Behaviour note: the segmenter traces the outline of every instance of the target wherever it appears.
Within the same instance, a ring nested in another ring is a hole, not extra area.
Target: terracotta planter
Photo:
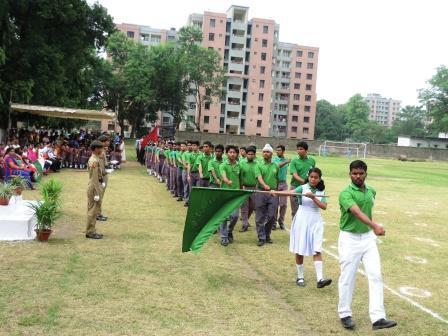
[[[5,199],[6,198],[0,198],[0,206],[8,206],[9,204],[9,200],[10,200],[9,198]]]
[[[22,195],[23,189],[20,187],[16,187],[15,190],[15,194],[18,196]]]
[[[39,241],[43,242],[47,242],[52,232],[52,230],[41,230],[35,229],[36,235],[36,239]]]

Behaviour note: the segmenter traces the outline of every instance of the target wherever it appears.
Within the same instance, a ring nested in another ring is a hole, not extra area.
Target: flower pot
[[[0,206],[5,206],[9,205],[9,200],[11,199],[7,198],[0,198]]]
[[[39,241],[43,242],[47,242],[52,232],[52,230],[41,230],[35,229],[36,235],[36,239]]]
[[[23,189],[20,187],[16,187],[15,190],[15,195],[19,196],[22,195]]]

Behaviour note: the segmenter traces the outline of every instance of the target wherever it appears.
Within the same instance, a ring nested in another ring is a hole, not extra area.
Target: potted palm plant
[[[61,182],[54,179],[51,179],[41,184],[40,188],[40,192],[44,201],[48,201],[53,202],[58,206],[60,206],[61,200],[60,201],[63,188],[63,184]]]
[[[52,232],[52,228],[56,221],[61,215],[58,204],[54,202],[47,200],[42,201],[31,202],[27,206],[34,211],[36,218],[36,227],[35,231],[37,240],[43,242],[47,242]]]
[[[11,197],[13,194],[13,189],[10,183],[1,183],[0,186],[0,205],[5,206],[7,206]]]
[[[23,190],[27,189],[28,185],[27,181],[21,176],[17,175],[11,178],[10,182],[9,182],[16,196],[21,196],[23,191]]]

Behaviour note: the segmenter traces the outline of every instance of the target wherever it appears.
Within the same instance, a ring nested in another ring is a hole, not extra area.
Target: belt
[[[255,185],[242,185],[245,187],[251,187],[252,188],[257,186]]]

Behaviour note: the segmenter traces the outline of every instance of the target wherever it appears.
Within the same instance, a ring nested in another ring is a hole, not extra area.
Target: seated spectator
[[[9,180],[11,176],[17,175],[21,176],[25,178],[30,188],[34,189],[32,184],[33,172],[29,169],[26,166],[22,161],[21,157],[18,157],[13,147],[9,147],[5,153],[4,161],[5,163],[5,179]]]

